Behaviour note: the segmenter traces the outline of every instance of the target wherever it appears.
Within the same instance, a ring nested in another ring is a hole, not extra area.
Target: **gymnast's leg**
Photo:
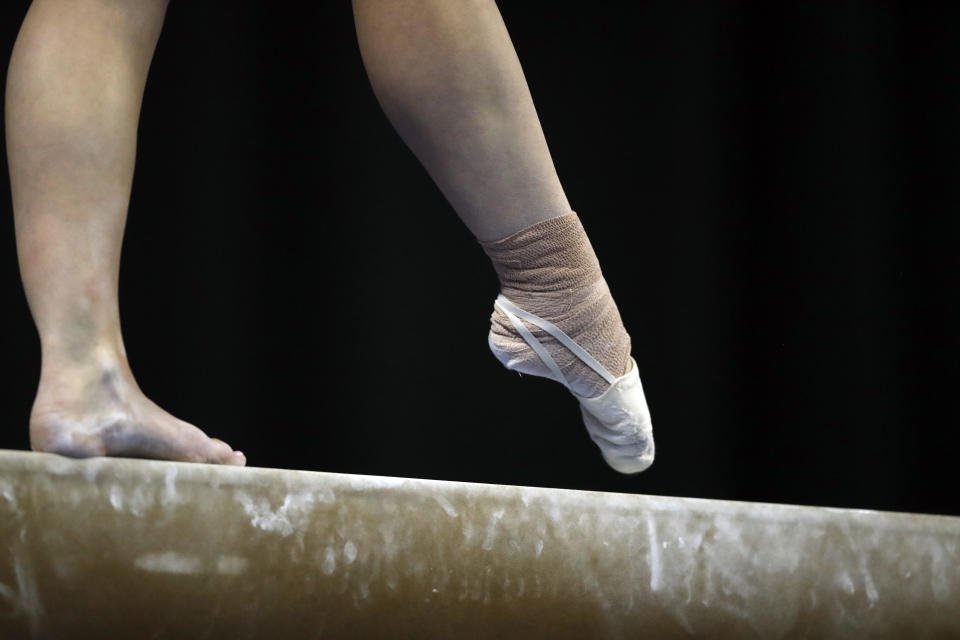
[[[118,280],[121,244],[133,175],[138,117],[148,69],[166,12],[167,0],[34,0],[24,21],[11,57],[6,94],[6,132],[19,262],[26,294],[41,340],[43,369],[29,424],[32,448],[77,457],[109,455],[234,464],[245,464],[245,456],[193,426],[171,416],[143,395],[129,368],[121,336],[118,303]]]
[[[626,473],[641,471],[652,462],[653,447],[648,414],[637,377],[626,405],[618,406],[613,381],[634,370],[629,337],[577,214],[572,211],[555,170],[520,63],[494,0],[353,0],[359,46],[374,91],[388,118],[490,257],[499,276],[506,303],[495,305],[488,342],[495,355],[508,368],[561,381],[580,399],[594,398],[580,406],[609,416],[631,413],[637,420],[624,427],[630,434],[591,427],[587,414],[584,419],[611,466]],[[507,314],[508,303],[551,323],[589,353],[600,366],[591,366],[542,328]],[[547,359],[534,351],[517,322],[545,347]]]

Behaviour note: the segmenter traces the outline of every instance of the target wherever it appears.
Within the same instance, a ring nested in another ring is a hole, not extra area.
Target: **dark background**
[[[593,3],[579,10],[549,1],[500,3],[521,60],[561,178],[591,238],[632,338],[655,424],[658,458],[649,472],[627,478],[608,469],[585,433],[575,401],[557,384],[508,372],[488,352],[485,335],[498,283],[486,257],[381,113],[362,68],[349,2],[319,2],[305,10],[261,1],[212,3],[173,1],[148,82],[122,274],[121,305],[128,353],[141,387],[163,407],[246,451],[251,465],[584,489],[960,514],[956,491],[960,431],[957,418],[960,107],[958,7],[871,3]],[[27,448],[27,420],[39,373],[39,346],[18,278],[8,186],[4,180],[0,221],[0,357],[7,382],[0,388],[0,448]],[[28,2],[4,2],[0,11],[0,46],[7,57]]]

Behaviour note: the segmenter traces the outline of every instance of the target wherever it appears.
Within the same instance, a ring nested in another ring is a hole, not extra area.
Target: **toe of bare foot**
[[[111,434],[104,433],[107,455],[140,457],[213,464],[243,465],[246,461],[242,453],[235,452],[228,444],[221,440],[209,437],[200,429],[193,425],[175,418],[159,409],[155,412],[151,412],[135,421],[126,421],[119,424],[117,429]]]
[[[215,460],[217,463],[237,466],[246,466],[246,456],[240,451],[233,450],[228,444],[217,438],[210,438],[211,442],[214,443],[216,451],[212,452],[216,455]]]

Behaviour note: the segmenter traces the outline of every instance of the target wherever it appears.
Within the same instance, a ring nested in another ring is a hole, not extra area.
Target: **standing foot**
[[[198,428],[171,415],[147,398],[140,390],[126,366],[96,364],[44,370],[30,420],[30,441],[33,450],[80,458],[99,456],[118,456],[245,466],[246,459],[242,452],[235,451],[223,441],[209,437]]]

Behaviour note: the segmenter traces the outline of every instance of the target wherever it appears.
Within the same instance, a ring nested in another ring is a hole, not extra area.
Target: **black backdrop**
[[[957,8],[869,3],[597,3],[579,11],[550,2],[500,2],[568,195],[589,232],[633,341],[654,419],[659,457],[649,472],[626,478],[607,469],[581,424],[576,404],[557,384],[506,372],[486,349],[486,331],[497,283],[487,259],[379,110],[362,68],[348,2],[319,2],[296,12],[268,2],[174,2],[146,86],[138,162],[123,261],[121,303],[128,353],[142,388],[168,410],[245,450],[252,465],[458,480],[960,514],[955,467],[960,439],[956,414],[960,149]],[[26,448],[28,414],[39,371],[39,346],[18,278],[8,191],[0,215],[0,356],[7,383],[0,387],[0,447]],[[3,2],[0,47],[8,56],[27,2]]]

